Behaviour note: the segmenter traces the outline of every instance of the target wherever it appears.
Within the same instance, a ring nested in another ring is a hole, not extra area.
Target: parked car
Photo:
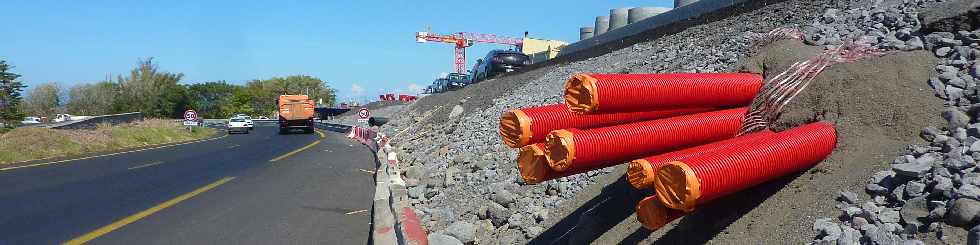
[[[439,79],[434,80],[431,86],[432,86],[433,93],[440,93],[444,92],[449,91],[449,86],[448,79],[443,78],[439,78]]]
[[[452,90],[458,89],[464,87],[469,84],[470,84],[470,80],[471,80],[468,74],[458,73],[449,73],[446,78],[447,80],[447,84],[449,89]]]
[[[472,71],[472,84],[495,76],[499,74],[514,71],[531,64],[531,60],[529,56],[518,51],[508,50],[492,50],[482,59],[478,60]]]
[[[72,116],[68,114],[57,114],[54,119],[53,122],[61,122],[70,121],[72,120]]]
[[[230,119],[229,120],[227,128],[229,134],[235,132],[248,134],[250,130],[246,123],[245,119],[240,117],[234,117]]]
[[[42,123],[42,119],[39,117],[24,117],[24,118],[20,123],[25,125],[32,124],[38,124]]]
[[[270,117],[263,116],[259,116],[259,118],[257,119],[262,120],[268,120],[269,118]]]

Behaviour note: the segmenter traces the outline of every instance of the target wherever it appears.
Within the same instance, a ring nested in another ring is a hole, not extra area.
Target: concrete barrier
[[[631,8],[628,13],[628,24],[636,23],[653,16],[666,12],[670,10],[670,8],[654,7],[638,7],[634,8]]]
[[[401,172],[398,166],[398,159],[396,153],[392,149],[386,136],[368,128],[351,126],[347,136],[368,146],[376,155],[377,168],[375,172],[376,187],[372,217],[372,244],[397,244],[428,245],[427,232],[422,228],[421,223],[411,206],[405,182],[401,177]]]
[[[594,35],[594,27],[581,27],[580,30],[580,40],[584,40],[590,38],[592,38]]]
[[[598,36],[603,34],[607,32],[609,29],[609,17],[607,16],[597,16],[595,20],[594,32],[594,36]]]
[[[624,38],[637,35],[641,33],[668,26],[673,24],[698,18],[703,15],[710,14],[722,10],[739,6],[753,1],[751,0],[700,0],[683,6],[677,7],[671,10],[623,27],[600,32],[599,21],[599,17],[597,17],[595,34],[593,38],[582,40],[564,47],[558,57],[573,55],[578,52],[586,50],[596,46],[599,46],[615,42],[621,42]],[[609,21],[608,17],[602,16],[605,20],[608,28]],[[681,1],[687,3],[692,1]]]
[[[609,9],[609,31],[623,27],[628,24],[628,20],[629,8],[617,8],[613,9]]]

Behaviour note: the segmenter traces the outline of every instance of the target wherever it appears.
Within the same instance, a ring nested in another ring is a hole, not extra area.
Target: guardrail
[[[421,223],[410,204],[405,182],[401,177],[401,171],[398,166],[398,159],[396,153],[392,151],[389,140],[386,136],[371,129],[354,126],[348,126],[347,137],[360,142],[375,152],[377,159],[377,168],[375,172],[376,187],[372,218],[372,244],[405,244],[428,245],[427,232],[421,227]],[[318,123],[318,126],[337,125],[335,124]]]
[[[95,129],[101,124],[106,124],[115,125],[140,121],[141,121],[145,118],[141,112],[132,112],[130,113],[123,113],[119,114],[95,116],[81,120],[49,125],[45,125],[45,127],[56,129]]]

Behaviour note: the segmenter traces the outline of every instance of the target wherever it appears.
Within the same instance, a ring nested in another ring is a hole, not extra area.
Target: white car
[[[26,124],[24,125],[31,124],[38,124],[42,123],[40,117],[24,117],[23,121],[21,121],[21,124]]]
[[[239,118],[235,117],[237,118],[230,118],[228,124],[227,129],[229,134],[236,132],[248,134],[250,130],[244,118]]]
[[[67,114],[57,114],[54,119],[53,122],[63,122],[70,121],[73,119],[71,115]]]
[[[239,117],[244,119],[249,130],[253,129],[254,127],[254,123],[250,116],[241,116],[243,117]]]

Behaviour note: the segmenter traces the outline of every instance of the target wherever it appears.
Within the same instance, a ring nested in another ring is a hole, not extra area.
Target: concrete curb
[[[374,244],[397,244],[428,245],[427,232],[421,227],[421,222],[410,205],[405,182],[401,177],[401,172],[398,166],[397,154],[392,150],[387,137],[370,129],[352,126],[346,137],[359,141],[375,152],[377,159],[377,168],[375,172],[376,187],[373,208],[371,238]]]

